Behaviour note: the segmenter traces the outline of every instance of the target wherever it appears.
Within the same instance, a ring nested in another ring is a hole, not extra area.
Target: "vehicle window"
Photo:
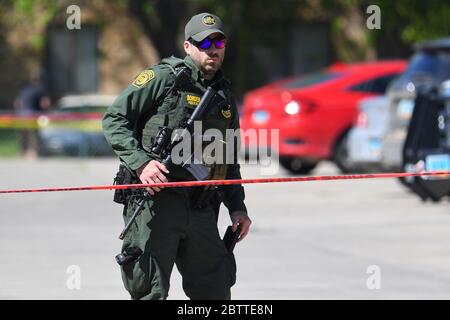
[[[384,94],[390,82],[396,78],[399,74],[398,73],[394,73],[392,74],[386,75],[367,81],[357,84],[349,88],[349,90],[354,91],[372,93],[380,94]]]
[[[435,73],[438,68],[438,61],[436,58],[436,54],[429,52],[419,52],[414,54],[412,58],[404,75],[405,77],[409,77],[413,74],[422,73],[426,73],[431,74]]]
[[[422,51],[413,55],[405,72],[401,77],[401,82],[403,83],[409,81],[422,82],[432,80],[439,82],[450,78],[450,52],[446,51]]]
[[[445,80],[450,79],[450,52],[441,52],[437,54],[438,61],[438,67],[436,71],[436,76],[438,81],[440,82]]]
[[[325,72],[321,71],[314,73],[305,75],[297,77],[282,84],[282,88],[291,89],[303,88],[328,81],[339,78],[343,74],[339,73]]]

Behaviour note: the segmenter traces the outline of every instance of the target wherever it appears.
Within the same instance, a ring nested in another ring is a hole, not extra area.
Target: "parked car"
[[[383,171],[381,163],[381,155],[382,139],[387,128],[387,122],[389,110],[389,100],[385,95],[363,99],[358,104],[358,115],[355,126],[350,130],[347,143],[348,153],[348,165],[356,171],[368,172],[371,171]]]
[[[417,173],[423,171],[433,172],[434,171],[450,171],[450,80],[446,80],[438,85],[417,90],[417,94],[414,105],[414,110],[412,114],[403,148],[403,158],[402,165],[405,171]],[[403,180],[403,184],[416,194],[424,201],[430,199],[436,203],[445,197],[450,195],[450,175],[437,175],[439,176],[415,177],[408,177]]]
[[[414,108],[414,100],[416,96],[417,88],[421,86],[429,86],[438,84],[445,80],[450,78],[450,38],[446,38],[438,40],[429,41],[418,43],[415,47],[415,53],[411,58],[408,67],[404,74],[397,79],[389,86],[387,94],[389,101],[389,110],[386,131],[382,139],[382,151],[381,158],[382,166],[395,171],[402,170],[402,155],[403,145],[407,134],[407,130]]]
[[[346,141],[348,132],[352,126],[357,115],[357,104],[361,99],[384,94],[388,84],[406,68],[406,61],[398,60],[333,65],[323,70],[310,74],[282,80],[249,92],[245,94],[241,120],[241,129],[279,129],[279,144],[278,149],[273,143],[269,142],[267,147],[274,149],[280,154],[280,164],[292,173],[301,174],[309,173],[321,160],[330,159],[334,160],[341,170],[345,172],[349,170],[346,163],[348,157]],[[245,149],[250,151],[256,147],[243,138],[242,142]]]
[[[58,101],[55,109],[38,118],[39,134],[39,149],[38,151],[40,156],[53,156],[57,155],[66,156],[109,156],[113,155],[112,149],[106,140],[102,132],[101,120],[106,109],[114,100],[116,96],[104,95],[72,95],[63,97]]]

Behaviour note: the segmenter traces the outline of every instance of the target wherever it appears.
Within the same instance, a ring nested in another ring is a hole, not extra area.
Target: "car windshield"
[[[302,88],[332,80],[337,78],[342,75],[339,73],[325,72],[321,71],[297,77],[294,78],[282,84],[282,88],[291,89]]]
[[[411,78],[417,75],[428,75],[433,76],[436,80],[441,81],[450,78],[450,52],[441,51],[439,52],[419,52],[415,54],[411,60],[407,69],[403,76],[405,78]]]

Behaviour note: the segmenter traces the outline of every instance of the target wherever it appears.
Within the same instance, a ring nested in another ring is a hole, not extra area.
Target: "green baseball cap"
[[[210,35],[214,33],[219,33],[226,36],[223,30],[223,23],[221,19],[217,16],[210,13],[201,13],[192,17],[186,25],[185,28],[185,40],[188,40],[190,37],[196,41],[200,41],[204,39]]]

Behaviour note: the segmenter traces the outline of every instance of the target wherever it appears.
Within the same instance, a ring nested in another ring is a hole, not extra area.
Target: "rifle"
[[[188,135],[192,135],[193,126],[195,121],[201,120],[208,109],[213,98],[218,94],[216,90],[209,86],[203,95],[199,103],[189,118],[181,124],[172,140],[171,137],[172,129],[165,127],[161,128],[151,148],[152,153],[159,154],[164,154],[162,164],[169,168],[173,165],[171,153],[172,149]],[[192,163],[187,160],[181,166],[193,175],[192,176],[197,180],[204,180],[208,177],[209,173],[208,169],[204,165]],[[125,227],[118,238],[123,240],[131,225],[142,210],[145,203],[149,198],[150,196],[147,191],[144,190],[140,198],[136,203],[137,206]],[[193,158],[192,154],[189,159]]]
[[[209,86],[203,95],[198,105],[194,110],[190,117],[177,128],[176,133],[171,140],[172,129],[166,127],[162,127],[156,137],[155,142],[152,146],[151,151],[156,154],[162,154],[163,156],[162,164],[169,168],[173,165],[171,152],[173,148],[187,136],[192,136],[192,133],[194,122],[202,119],[210,104],[214,97],[218,94],[216,90]],[[208,169],[204,165],[193,163],[193,155],[191,155],[188,160],[180,165],[191,174],[198,181],[204,180],[208,177],[209,173]]]

